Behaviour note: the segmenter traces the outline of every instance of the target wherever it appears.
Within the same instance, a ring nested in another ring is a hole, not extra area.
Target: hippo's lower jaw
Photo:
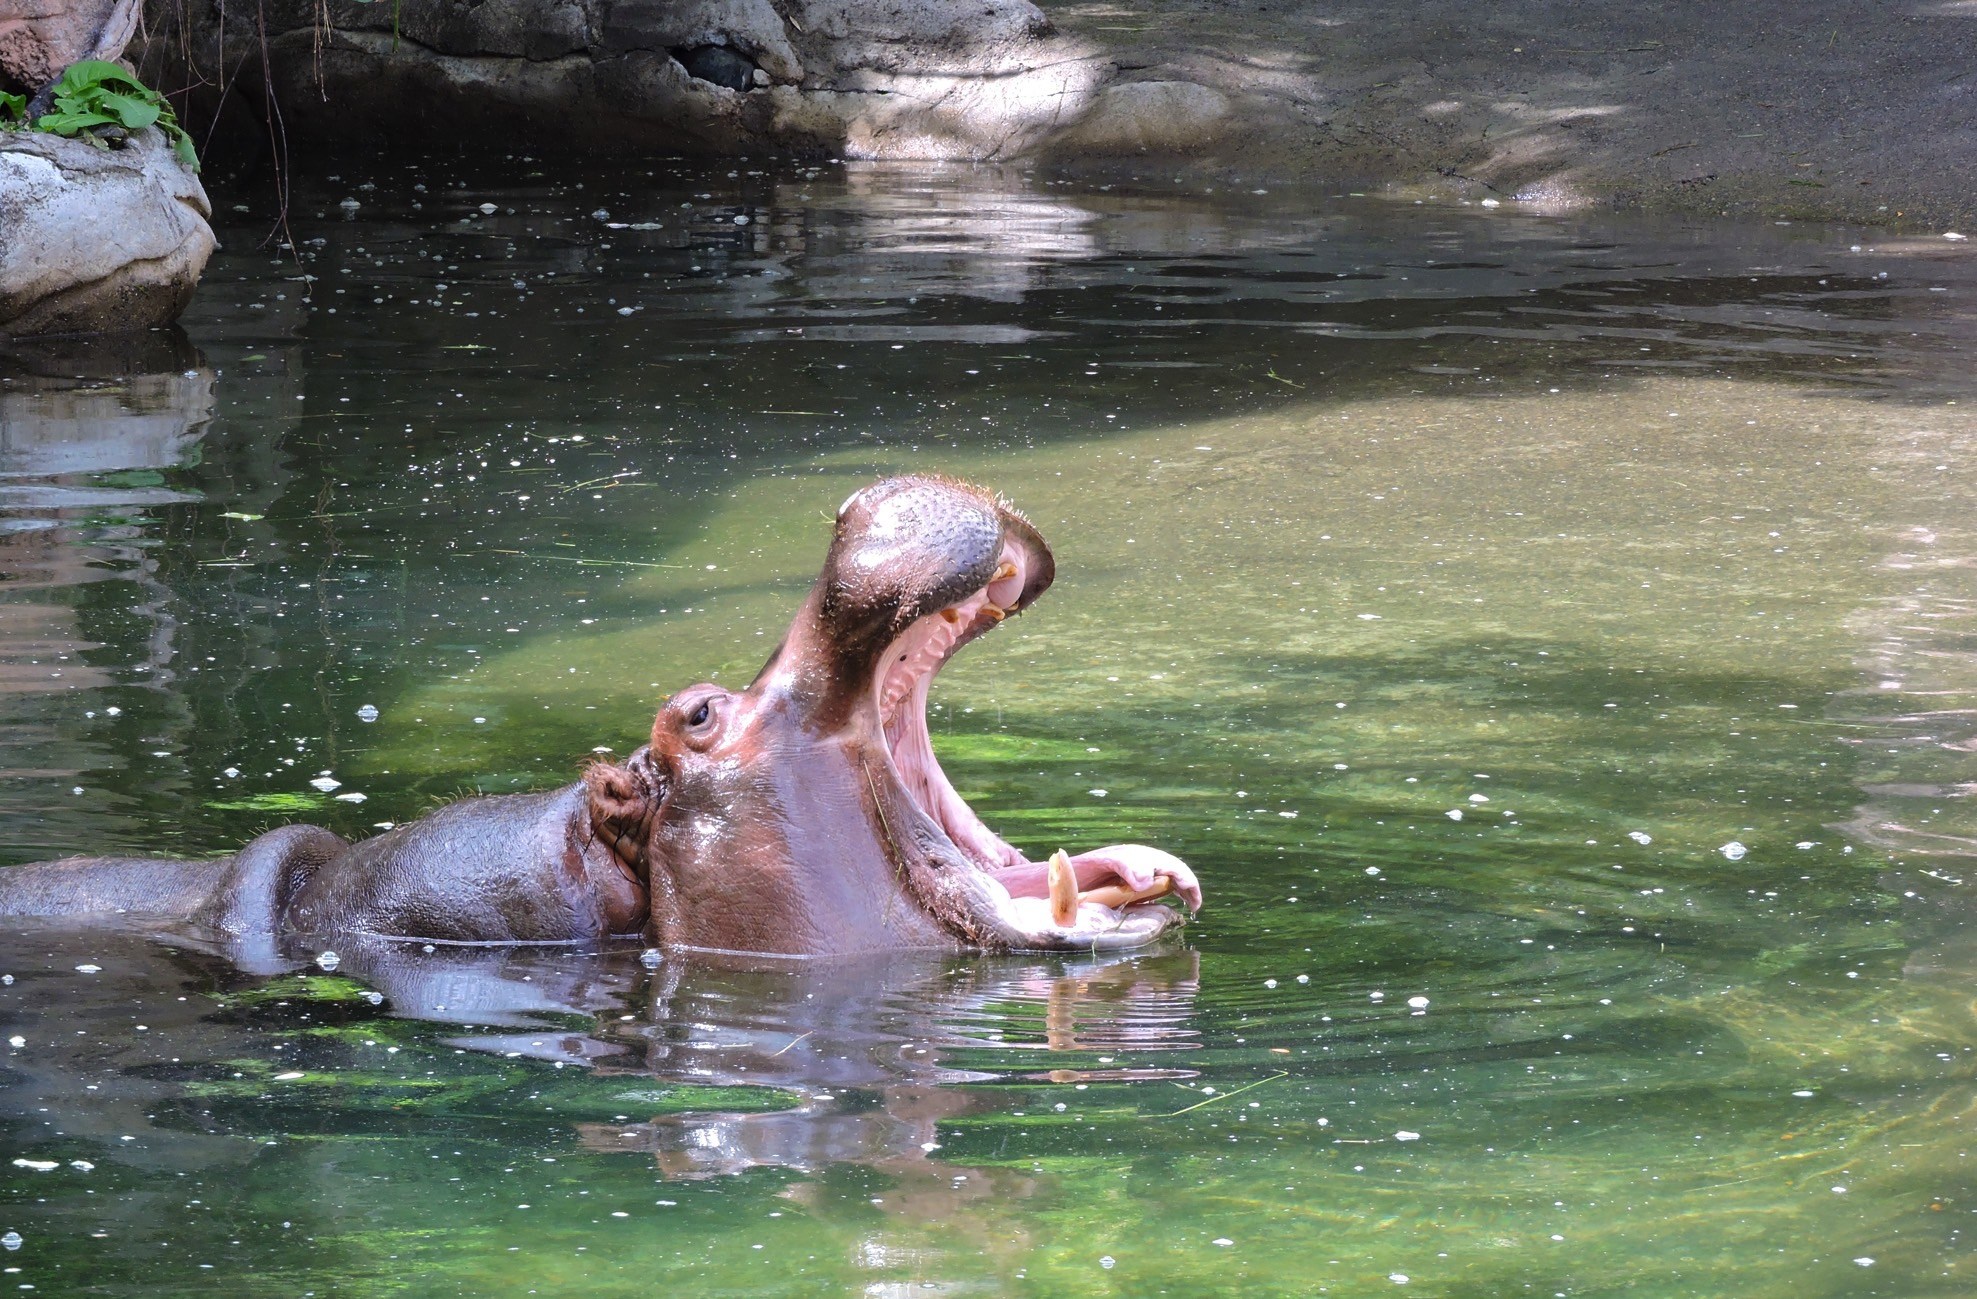
[[[1185,915],[1151,899],[1171,893],[1198,908],[1201,894],[1191,871],[1175,857],[1140,845],[1125,845],[1070,858],[1070,872],[1036,863],[990,830],[955,790],[934,754],[926,721],[932,680],[960,648],[1007,619],[1039,559],[1020,537],[1010,537],[990,582],[969,596],[912,622],[883,655],[870,692],[891,774],[910,799],[921,820],[916,846],[930,860],[932,878],[916,878],[921,898],[936,918],[970,945],[1010,950],[1049,950],[1129,947],[1147,943]]]

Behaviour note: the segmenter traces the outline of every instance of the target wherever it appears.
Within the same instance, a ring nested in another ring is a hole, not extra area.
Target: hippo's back
[[[126,914],[186,918],[206,904],[232,859],[199,861],[129,857],[75,857],[0,868],[0,916],[71,916]]]

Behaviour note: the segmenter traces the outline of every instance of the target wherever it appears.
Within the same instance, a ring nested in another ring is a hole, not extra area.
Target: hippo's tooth
[[[1123,883],[1103,886],[1080,893],[1077,897],[1077,902],[1096,902],[1115,909],[1168,895],[1173,889],[1172,877],[1163,875],[1155,878],[1151,885],[1144,889],[1136,890]]]
[[[985,603],[980,611],[997,624],[1006,618],[1007,612],[1003,609],[991,603]]]
[[[957,624],[961,621],[961,615],[954,607],[946,607],[939,611],[940,617],[950,625]]]
[[[1018,575],[1020,570],[1014,561],[1004,558],[991,579],[989,585]]]
[[[1047,866],[1047,881],[1053,923],[1062,928],[1071,927],[1076,921],[1080,899],[1075,872],[1066,853],[1062,849],[1052,853]]]

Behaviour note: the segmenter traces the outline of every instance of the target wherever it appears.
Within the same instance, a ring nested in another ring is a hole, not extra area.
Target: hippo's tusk
[[[1136,903],[1166,896],[1174,890],[1172,877],[1163,875],[1155,878],[1152,884],[1145,889],[1135,890],[1124,884],[1113,884],[1086,891],[1078,895],[1078,902],[1095,902],[1115,909]]]
[[[1020,570],[1013,561],[1004,559],[990,580],[990,584],[1017,576]]]
[[[1080,900],[1075,872],[1066,853],[1060,849],[1052,854],[1047,864],[1047,880],[1053,922],[1061,928],[1071,927],[1076,920]]]
[[[985,603],[980,611],[995,623],[999,623],[1007,617],[1007,611],[993,604]]]

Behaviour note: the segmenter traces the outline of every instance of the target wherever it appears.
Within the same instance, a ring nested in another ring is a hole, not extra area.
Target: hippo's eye
[[[687,720],[689,726],[697,728],[706,725],[710,719],[712,711],[709,701],[703,701],[689,716]]]

